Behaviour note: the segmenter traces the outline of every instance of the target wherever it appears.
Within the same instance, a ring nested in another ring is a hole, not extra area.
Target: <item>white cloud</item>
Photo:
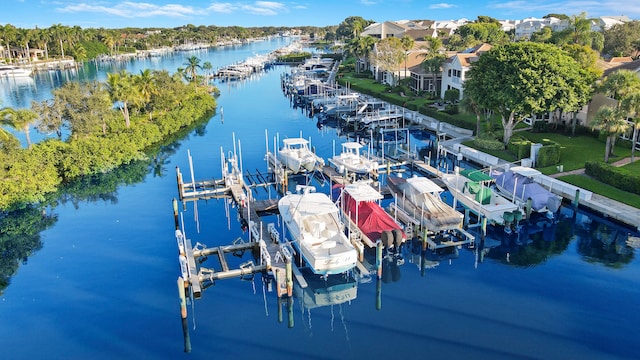
[[[237,7],[230,3],[212,3],[207,9],[207,10],[219,13],[231,13],[237,9]]]
[[[93,13],[104,13],[127,18],[162,16],[177,17],[184,17],[190,15],[204,14],[203,10],[195,9],[190,6],[186,6],[175,4],[159,5],[148,3],[122,2],[110,7],[106,6],[82,3],[64,6],[55,9],[59,12],[70,13],[90,12]]]
[[[277,2],[263,1],[258,1],[250,5],[242,5],[241,8],[248,13],[256,15],[270,16],[277,15],[282,12],[286,12],[287,10],[285,4]]]
[[[456,7],[458,6],[454,4],[444,3],[438,3],[436,4],[431,4],[429,7],[429,9],[447,9]]]
[[[377,2],[376,1],[366,0],[361,0],[360,3],[366,6],[371,6],[377,4]]]

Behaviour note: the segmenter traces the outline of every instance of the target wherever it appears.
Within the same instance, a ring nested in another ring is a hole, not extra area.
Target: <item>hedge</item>
[[[478,147],[482,149],[498,151],[504,150],[504,144],[500,141],[495,139],[487,138],[476,137],[474,140],[474,144]]]
[[[602,162],[591,161],[585,163],[585,173],[600,181],[610,185],[619,189],[625,191],[640,195],[640,175],[635,174],[623,168],[616,167]]]
[[[561,153],[561,148],[560,144],[553,141],[548,140],[544,140],[542,143],[543,147],[539,149],[536,160],[536,167],[540,167],[540,168],[554,165],[560,163]]]
[[[524,158],[530,157],[530,153],[531,147],[532,142],[529,140],[519,136],[512,136],[507,147],[508,150],[516,156],[517,160],[520,160]]]

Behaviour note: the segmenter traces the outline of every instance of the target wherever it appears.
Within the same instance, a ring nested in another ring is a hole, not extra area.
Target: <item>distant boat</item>
[[[432,232],[437,232],[462,228],[464,216],[443,201],[439,195],[445,190],[426,177],[414,177],[406,179],[401,177],[389,176],[387,179],[387,183],[392,192],[396,194],[396,206],[414,218],[420,221],[421,226]]]
[[[298,173],[305,170],[307,171],[311,171],[320,166],[324,166],[324,160],[315,154],[309,149],[308,140],[301,138],[290,138],[283,140],[283,146],[278,153],[278,159],[290,170],[294,173]]]
[[[511,222],[514,218],[515,213],[522,215],[518,206],[499,194],[487,183],[483,181],[474,181],[458,173],[454,174],[446,174],[441,177],[443,181],[454,198],[476,214],[485,217],[489,223],[504,225]]]
[[[501,172],[494,170],[491,175],[495,180],[495,184],[500,193],[522,207],[526,205],[529,199],[531,199],[531,209],[536,212],[545,213],[548,217],[552,218],[559,208],[562,201],[561,197],[551,192],[538,183],[533,180],[534,177],[541,175],[541,171],[528,167],[516,166],[511,168],[507,171]]]
[[[314,192],[313,186],[299,186],[298,190],[303,193],[287,194],[278,201],[278,209],[289,232],[293,246],[302,256],[306,264],[315,274],[324,275],[339,274],[351,269],[356,265],[357,257],[357,252],[345,234],[345,227],[339,217],[339,209],[326,194]]]
[[[379,166],[378,162],[374,160],[369,156],[360,152],[363,145],[357,142],[346,142],[342,144],[342,149],[341,153],[330,158],[329,160],[337,169],[341,174],[345,171],[362,175],[372,173],[378,170]]]
[[[0,76],[5,77],[29,77],[31,74],[31,70],[12,65],[0,65]]]
[[[351,223],[359,229],[361,233],[361,239],[367,246],[372,247],[376,246],[377,241],[382,241],[385,250],[389,251],[393,249],[393,255],[398,260],[402,260],[400,249],[401,245],[406,241],[406,235],[400,226],[377,202],[384,198],[381,194],[370,185],[370,181],[357,181],[342,188],[341,200],[340,202],[342,210],[351,221]]]

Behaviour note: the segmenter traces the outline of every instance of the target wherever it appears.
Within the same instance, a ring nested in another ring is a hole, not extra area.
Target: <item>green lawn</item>
[[[582,135],[572,137],[565,134],[548,132],[536,133],[524,130],[515,133],[537,143],[541,142],[545,138],[561,144],[561,164],[564,172],[584,168],[585,161],[604,161],[604,152],[605,142],[592,136]],[[584,175],[567,175],[559,179],[629,205],[640,208],[640,195],[635,195],[615,188]],[[380,93],[396,98],[401,102],[411,103],[420,106],[434,102],[426,97],[412,96],[408,94],[402,96],[397,93],[389,93],[387,86],[368,78],[360,78],[347,73],[342,80],[368,90],[371,94]],[[627,143],[617,142],[614,152],[616,156],[610,156],[609,161],[611,163],[630,156],[631,149]],[[500,158],[509,162],[513,162],[517,160],[514,155],[505,150],[497,151],[478,149],[483,152]],[[466,123],[470,124],[470,128],[475,129],[476,123],[476,115],[460,113],[454,116]],[[558,173],[557,165],[537,169],[548,175]],[[493,131],[501,132],[502,128],[499,118],[494,115],[492,122]],[[640,160],[632,164],[624,166],[631,171],[640,172]],[[469,141],[462,144],[475,148],[473,141]],[[523,129],[527,124],[521,123],[515,129]]]
[[[604,161],[604,151],[605,143],[591,136],[585,135],[573,137],[558,133],[534,133],[526,131],[517,133],[534,142],[541,142],[544,138],[561,144],[561,159],[560,164],[562,164],[565,171],[569,171],[583,168],[586,161]],[[615,149],[615,156],[610,156],[609,161],[611,163],[629,156],[631,149],[626,144],[622,145],[618,142]],[[557,172],[556,165],[537,169],[546,174],[552,174]]]
[[[640,209],[640,195],[638,195],[623,191],[611,186],[600,182],[585,175],[567,175],[558,178],[566,182],[593,192],[606,197],[626,204]],[[638,164],[640,162],[636,162],[633,164]]]

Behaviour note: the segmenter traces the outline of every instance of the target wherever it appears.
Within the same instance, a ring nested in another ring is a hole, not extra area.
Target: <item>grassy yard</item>
[[[593,192],[606,197],[637,208],[640,208],[640,195],[629,193],[603,183],[584,175],[567,175],[558,178],[561,180],[574,185]],[[636,165],[640,162],[635,162]]]
[[[569,171],[583,168],[586,161],[604,161],[604,153],[605,143],[593,137],[586,135],[572,137],[564,134],[554,133],[534,133],[526,131],[517,133],[537,144],[544,139],[547,139],[559,143],[561,147],[561,157],[560,164],[562,164],[565,171]],[[630,156],[631,149],[625,144],[621,144],[621,142],[617,142],[615,150],[615,156],[610,156],[609,162],[611,163]],[[556,165],[537,169],[546,174],[552,174],[557,172]]]
[[[564,172],[583,168],[586,161],[603,161],[605,142],[592,136],[582,135],[572,137],[562,133],[554,133],[550,132],[536,133],[525,130],[515,133],[524,137],[535,143],[539,143],[546,139],[559,143],[561,147],[561,164]],[[635,207],[640,208],[640,196],[623,191],[584,175],[567,175],[559,179],[596,193]],[[370,78],[359,77],[354,74],[346,73],[341,80],[350,84],[367,90],[372,94],[384,94],[395,99],[400,103],[414,104],[418,107],[435,102],[425,97],[390,92],[387,86],[377,82]],[[612,163],[630,156],[630,146],[626,143],[617,142],[615,149],[615,156],[610,156],[609,162]],[[478,150],[497,157],[509,162],[513,162],[517,160],[513,154],[505,150],[495,151],[482,149]],[[472,114],[459,113],[454,117],[468,124],[470,129],[476,129],[476,117]],[[502,132],[502,126],[498,117],[494,115],[491,122],[491,127],[494,132]],[[548,175],[558,173],[557,165],[537,169]],[[640,160],[624,167],[640,174]],[[462,144],[475,148],[473,141],[469,141]],[[521,123],[515,129],[523,129],[527,124]]]

